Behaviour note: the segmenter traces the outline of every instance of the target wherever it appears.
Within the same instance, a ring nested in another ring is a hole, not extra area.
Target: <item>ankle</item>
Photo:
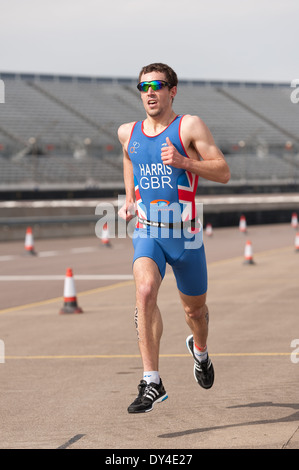
[[[161,383],[160,382],[160,376],[158,371],[144,371],[143,374],[143,380],[145,380],[148,384],[153,382],[157,384]]]
[[[194,341],[194,354],[196,358],[199,362],[203,362],[203,361],[207,360],[208,355],[208,351],[207,346],[206,344],[203,348],[199,347]]]

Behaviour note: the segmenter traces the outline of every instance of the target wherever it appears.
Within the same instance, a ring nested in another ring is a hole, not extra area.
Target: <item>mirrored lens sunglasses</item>
[[[150,86],[152,90],[155,91],[162,89],[162,88],[167,86],[170,87],[169,83],[165,81],[161,80],[154,80],[152,81],[148,81],[140,82],[137,86],[138,90],[143,92],[147,92],[149,88]]]

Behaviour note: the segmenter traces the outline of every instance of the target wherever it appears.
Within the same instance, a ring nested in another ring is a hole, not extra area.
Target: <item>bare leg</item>
[[[190,296],[180,293],[181,299],[185,312],[186,321],[191,330],[195,342],[200,348],[204,348],[207,344],[209,315],[208,308],[206,304],[206,294],[198,296]]]
[[[193,342],[191,337],[187,337],[187,345],[189,352],[193,355],[194,361],[194,375],[195,379],[199,385],[206,389],[211,388],[214,382],[214,369],[209,357],[207,349],[208,328],[209,318],[208,308],[206,304],[206,294],[192,297],[180,293],[182,302],[185,310],[186,320],[193,334]],[[200,349],[196,351],[196,346]]]
[[[163,327],[160,311],[157,305],[157,300],[158,292],[161,282],[161,276],[156,264],[152,259],[145,257],[141,257],[136,260],[133,267],[136,289],[136,301],[135,322],[138,336],[140,353],[142,358],[143,366],[145,371],[159,371],[159,356],[160,340],[162,335]]]

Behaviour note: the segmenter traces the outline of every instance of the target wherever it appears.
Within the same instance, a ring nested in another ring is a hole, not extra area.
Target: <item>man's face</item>
[[[150,86],[147,92],[140,92],[142,101],[146,112],[149,116],[154,117],[161,115],[166,110],[171,109],[173,99],[176,94],[177,88],[173,86],[170,90],[167,86],[159,90],[153,91]],[[160,80],[167,81],[167,80],[163,72],[156,72],[154,71],[149,73],[141,75],[141,82],[145,81]]]

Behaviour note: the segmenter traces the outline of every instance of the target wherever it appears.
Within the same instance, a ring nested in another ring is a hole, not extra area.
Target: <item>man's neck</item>
[[[147,117],[144,121],[143,126],[145,133],[149,135],[156,135],[163,131],[175,118],[176,114],[172,109],[171,112],[166,114],[163,116],[151,116],[147,115]]]

